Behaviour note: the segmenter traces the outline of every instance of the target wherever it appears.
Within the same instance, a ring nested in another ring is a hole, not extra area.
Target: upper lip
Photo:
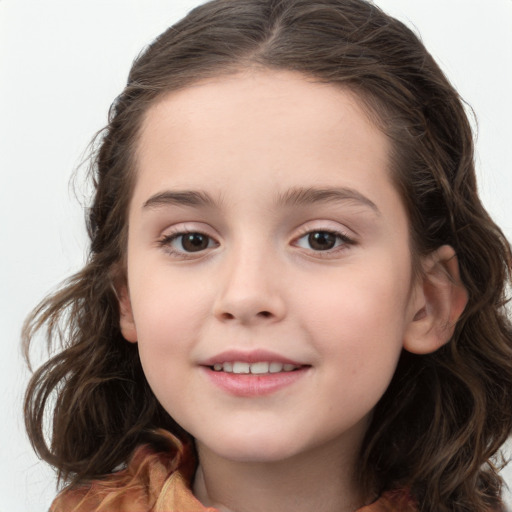
[[[201,362],[201,365],[206,366],[212,366],[216,364],[221,364],[227,362],[244,362],[248,363],[265,362],[278,362],[284,364],[292,364],[296,366],[302,366],[305,364],[294,360],[290,359],[274,352],[262,349],[258,349],[256,350],[247,351],[235,350],[227,350],[211,357]]]

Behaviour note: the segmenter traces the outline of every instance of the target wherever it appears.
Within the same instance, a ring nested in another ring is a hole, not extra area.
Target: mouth
[[[239,397],[261,397],[274,394],[282,389],[290,387],[303,380],[312,367],[308,364],[304,364],[261,351],[248,354],[237,352],[225,353],[203,363],[202,367],[207,378],[218,388],[231,395]]]
[[[227,350],[201,362],[200,365],[209,381],[224,392],[237,397],[260,397],[276,393],[282,389],[297,385],[310,373],[312,366],[300,360],[293,360],[281,354],[264,349],[256,349],[248,351],[235,349]]]
[[[228,361],[221,363],[216,363],[208,367],[215,372],[220,372],[243,375],[260,375],[275,374],[285,372],[293,372],[305,367],[305,365],[300,365],[289,363],[285,363],[274,361],[269,362],[265,361],[254,362],[252,363],[241,361]]]

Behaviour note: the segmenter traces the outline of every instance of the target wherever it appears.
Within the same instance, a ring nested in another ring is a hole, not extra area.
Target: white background
[[[1,341],[0,506],[4,512],[41,512],[47,510],[56,489],[52,471],[36,459],[25,436],[21,413],[23,389],[28,376],[19,351],[19,332],[24,316],[49,290],[82,265],[86,248],[82,208],[67,184],[93,134],[105,124],[108,106],[123,87],[132,60],[146,43],[200,2],[194,0],[0,0],[0,325]],[[478,172],[482,197],[492,215],[512,239],[512,128],[512,0],[376,0],[377,4],[418,30],[426,44],[462,95],[476,111],[478,119]],[[512,468],[503,473],[512,483]]]

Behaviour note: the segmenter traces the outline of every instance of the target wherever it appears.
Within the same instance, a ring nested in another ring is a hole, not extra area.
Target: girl
[[[414,33],[365,0],[216,0],[200,7],[159,37],[134,63],[125,89],[112,105],[109,124],[101,134],[93,166],[95,195],[88,219],[91,247],[88,265],[36,309],[24,327],[26,349],[37,330],[46,326],[50,342],[60,341],[63,349],[34,374],[26,395],[26,422],[34,447],[68,485],[51,506],[53,511],[348,511],[468,511],[501,510],[500,481],[495,455],[512,430],[512,329],[504,308],[511,265],[511,247],[481,205],[476,192],[471,131],[459,97]],[[43,435],[43,418],[51,402],[53,431],[49,446]]]

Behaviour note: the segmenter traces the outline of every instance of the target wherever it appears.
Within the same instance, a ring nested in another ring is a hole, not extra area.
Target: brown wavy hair
[[[151,43],[134,62],[125,88],[111,106],[108,125],[98,134],[90,167],[95,193],[88,215],[90,250],[87,265],[33,311],[23,328],[26,354],[37,330],[45,329],[49,345],[57,353],[34,373],[26,393],[25,410],[26,426],[36,452],[58,470],[59,477],[75,484],[109,474],[127,461],[137,444],[154,441],[156,429],[165,428],[183,439],[188,436],[160,406],[148,385],[141,368],[136,345],[126,342],[120,333],[118,304],[114,284],[123,278],[128,208],[137,168],[136,149],[142,119],[149,106],[170,91],[181,89],[202,79],[236,72],[249,66],[300,72],[317,80],[348,88],[358,95],[372,119],[392,141],[392,175],[409,213],[413,255],[425,255],[447,243],[455,248],[469,301],[450,343],[428,356],[403,352],[392,383],[376,407],[362,450],[359,470],[363,486],[374,493],[407,485],[423,512],[499,510],[502,481],[497,472],[496,454],[512,430],[512,329],[505,307],[512,262],[510,245],[479,202],[475,177],[472,134],[462,100],[413,31],[364,0],[215,0],[197,8]],[[44,427],[48,414],[53,429],[47,441]]]

